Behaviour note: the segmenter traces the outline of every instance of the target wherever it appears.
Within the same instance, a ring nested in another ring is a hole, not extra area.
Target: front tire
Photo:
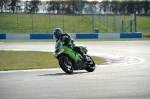
[[[91,62],[86,64],[87,68],[85,69],[89,72],[93,72],[95,69],[95,63],[91,57],[87,55],[87,57],[91,59]]]
[[[64,58],[66,57],[63,57],[59,59],[59,64],[62,70],[68,74],[72,74],[74,69],[73,68],[73,62],[70,61],[71,64],[69,65],[66,63]]]

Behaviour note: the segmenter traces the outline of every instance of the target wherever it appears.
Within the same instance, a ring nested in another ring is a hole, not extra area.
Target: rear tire
[[[93,60],[90,56],[87,55],[87,57],[91,59],[93,61],[91,63],[87,63],[86,66],[87,66],[86,70],[89,72],[93,72],[95,69],[95,64]]]
[[[64,60],[64,57],[63,57],[59,59],[59,64],[62,70],[68,74],[72,74],[74,69],[73,68],[73,62],[70,61],[72,65],[68,65]]]

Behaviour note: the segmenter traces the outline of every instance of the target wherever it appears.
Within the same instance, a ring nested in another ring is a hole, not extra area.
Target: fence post
[[[124,22],[125,21],[121,20],[121,32],[125,32],[123,31],[124,29]]]
[[[16,7],[17,19],[17,34],[18,32],[18,12]],[[18,3],[17,1],[17,5],[18,7]]]
[[[34,16],[33,18],[33,12],[34,6],[32,4],[31,9],[32,21],[32,33],[34,33],[34,18],[33,20]]]
[[[114,33],[116,33],[116,18],[114,13]]]
[[[50,29],[51,25],[50,27],[51,24],[50,19],[51,21],[50,12],[51,11],[48,11],[49,17],[48,18],[49,20],[48,25],[49,23],[48,29],[48,33],[50,33],[51,27]],[[47,6],[50,7],[50,5]],[[53,32],[53,31],[52,30],[52,32]]]
[[[137,27],[136,22],[136,10],[134,10],[134,28],[135,30],[133,31],[137,32],[137,28],[135,27]]]
[[[108,13],[107,15],[107,30],[108,28]]]
[[[132,32],[132,20],[130,20],[130,32]]]
[[[18,12],[16,12],[17,14],[17,34],[18,32]]]
[[[62,9],[62,31],[65,32],[64,29],[64,9]],[[62,6],[64,6],[63,0],[62,1]]]
[[[64,33],[64,15],[62,11],[62,21],[63,31]]]
[[[92,16],[92,30],[94,34],[94,15],[93,8],[91,6]]]
[[[49,13],[49,34],[50,32],[50,23],[51,25],[50,18],[50,10]]]
[[[33,11],[32,13],[32,33],[34,33],[34,28],[33,17]]]

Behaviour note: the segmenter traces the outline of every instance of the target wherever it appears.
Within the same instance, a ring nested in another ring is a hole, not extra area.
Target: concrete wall
[[[142,38],[142,33],[140,32],[135,32],[131,33],[98,33],[88,34],[90,33],[82,34],[77,34],[79,33],[75,34],[70,34],[71,37],[75,39],[92,39],[107,38]],[[25,39],[23,40],[27,39],[25,40],[34,39],[54,39],[54,38],[53,34],[0,34],[0,39],[22,39],[20,40]]]
[[[15,40],[19,39],[26,40],[24,39],[29,39],[30,38],[30,34],[6,34],[6,39],[17,39]]]

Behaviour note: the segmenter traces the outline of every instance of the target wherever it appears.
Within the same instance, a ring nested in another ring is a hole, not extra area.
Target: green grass
[[[20,70],[33,69],[37,69],[54,68],[58,68],[59,66],[58,61],[55,57],[54,59],[52,52],[45,52],[23,51],[0,51],[0,71],[13,70]],[[106,60],[105,59],[93,56],[92,57],[94,60],[96,64],[101,64],[106,62]]]
[[[83,15],[79,16],[73,15],[75,16],[68,15],[64,15],[64,21],[62,16],[63,15],[58,15],[40,14],[31,14],[25,14],[21,13],[17,14],[8,14],[2,13],[4,14],[0,14],[0,33],[19,33],[17,34],[26,33],[52,33],[55,28],[58,27],[62,28],[63,30],[63,24],[64,26],[64,32],[69,33],[93,33],[92,26],[92,16],[90,15]],[[100,15],[102,16],[95,15],[94,17],[95,21],[94,22],[94,26],[95,28],[99,28],[99,31],[102,33],[111,33],[115,31],[113,28],[114,26],[113,20],[114,22],[114,16]],[[142,34],[145,35],[150,35],[150,17],[148,16],[137,16],[137,31],[144,33]],[[130,20],[134,20],[129,16],[117,15],[116,17],[115,15],[116,23],[116,32],[120,32],[121,30],[121,24],[120,26],[121,20],[125,20],[124,23],[124,30],[128,27],[129,23]],[[128,32],[130,31],[130,28],[129,28],[125,31]],[[32,19],[33,17],[33,20]],[[33,22],[33,25],[32,23]],[[63,23],[64,22],[64,25]]]
[[[137,16],[137,26],[138,24],[137,30],[141,32],[145,35],[149,35],[150,37],[150,16]]]
[[[128,29],[129,23],[130,25],[130,20],[134,20],[133,19],[131,16],[127,15],[120,15],[112,16],[114,15],[110,16],[105,15],[100,17],[98,16],[96,16],[95,19],[97,22],[101,22],[100,23],[103,27],[107,29],[107,32],[111,31],[111,32],[115,31],[118,32],[116,33],[121,32],[121,20],[124,20],[124,25],[123,30],[125,31],[126,29],[126,32],[130,32],[130,26]],[[144,36],[145,35],[150,35],[150,16],[138,16],[137,14],[137,30],[138,32],[142,32]],[[132,24],[132,31],[134,31],[134,21]],[[116,26],[116,30],[113,29],[114,25],[117,25]],[[114,21],[114,17],[116,22],[115,24],[113,23]]]
[[[33,33],[31,32],[38,33],[52,33],[55,28],[58,27],[63,28],[63,24],[62,15],[57,15],[39,14],[31,14],[0,14],[0,32],[3,33]],[[83,17],[85,16],[69,16],[65,15],[64,18],[64,32],[71,33],[92,33],[92,23],[91,16]],[[94,24],[97,25],[97,23]],[[101,28],[103,29],[102,26]],[[33,17],[33,20],[32,19]],[[33,22],[33,25],[32,23]]]

